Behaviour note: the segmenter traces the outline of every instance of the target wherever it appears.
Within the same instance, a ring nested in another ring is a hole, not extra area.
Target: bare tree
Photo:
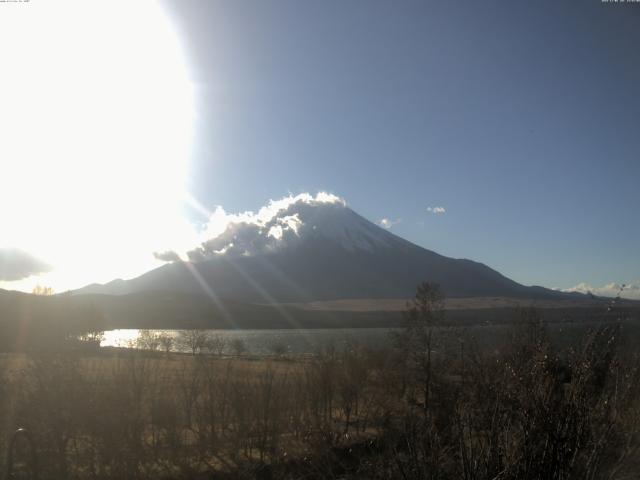
[[[414,299],[409,302],[405,313],[406,319],[405,329],[397,338],[398,347],[403,350],[407,368],[413,378],[417,379],[421,387],[423,398],[423,408],[426,416],[429,404],[432,382],[432,367],[435,342],[435,331],[437,327],[442,326],[444,318],[444,296],[438,284],[425,282],[418,286]]]
[[[36,295],[45,296],[50,296],[55,294],[54,290],[52,287],[37,285],[32,289],[32,294]]]
[[[80,335],[79,339],[84,342],[88,344],[93,345],[99,347],[101,343],[105,337],[104,331],[90,331]]]
[[[180,345],[184,348],[191,351],[192,355],[195,355],[201,352],[206,345],[207,339],[207,333],[203,330],[194,329],[192,330],[184,330],[180,332],[178,340]]]
[[[223,354],[226,347],[228,343],[227,339],[223,336],[219,334],[212,334],[208,335],[204,346],[210,354],[215,354],[219,356]]]
[[[146,350],[155,351],[159,348],[160,344],[160,340],[158,335],[154,333],[147,330],[142,330],[136,340],[136,347]]]
[[[232,340],[231,345],[232,348],[236,355],[239,356],[243,354],[247,351],[247,348],[245,343],[242,339],[238,338]]]
[[[174,339],[172,336],[165,332],[158,335],[158,340],[162,349],[166,354],[170,353],[173,347]]]

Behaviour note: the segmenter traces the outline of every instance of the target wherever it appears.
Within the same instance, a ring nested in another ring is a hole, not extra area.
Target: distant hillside
[[[20,341],[36,336],[43,342],[62,337],[68,333],[123,328],[178,329],[199,328],[235,329],[240,328],[263,329],[288,328],[398,327],[402,325],[404,303],[400,298],[383,302],[358,300],[289,305],[246,304],[230,300],[214,301],[206,295],[186,293],[154,291],[123,295],[88,294],[84,295],[62,295],[45,297],[15,292],[0,292],[0,342],[10,338]],[[505,299],[452,299],[445,304],[447,321],[459,325],[518,322],[517,305],[534,305],[538,307],[544,319],[550,321],[582,321],[608,318],[606,314],[607,299],[596,299],[588,302],[562,301],[527,301],[521,302]],[[639,317],[640,302],[624,301],[617,305],[611,317]]]

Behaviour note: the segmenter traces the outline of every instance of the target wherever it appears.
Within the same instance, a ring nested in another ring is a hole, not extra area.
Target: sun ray
[[[212,300],[223,316],[228,325],[232,325],[235,329],[238,327],[237,323],[230,313],[228,311],[218,296],[198,271],[195,265],[189,262],[180,262],[194,278],[200,286],[208,298]]]
[[[274,307],[276,310],[292,328],[302,328],[302,326],[256,281],[240,267],[236,261],[222,257],[226,262],[229,265],[237,271],[258,293],[266,302],[270,306]]]

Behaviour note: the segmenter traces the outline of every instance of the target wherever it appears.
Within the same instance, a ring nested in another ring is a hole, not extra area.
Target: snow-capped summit
[[[349,251],[360,250],[373,251],[377,248],[391,246],[393,236],[351,210],[341,198],[320,192],[315,198],[304,194],[274,202],[255,214],[249,212],[238,215],[224,215],[225,227],[194,249],[186,253],[189,259],[198,262],[212,259],[222,254],[228,257],[239,256],[250,256],[270,253],[301,244],[308,240],[322,240],[335,243]],[[214,222],[221,223],[220,214],[214,214]]]
[[[327,204],[318,206],[300,205],[298,215],[301,220],[301,224],[298,230],[300,238],[310,238],[321,239],[334,242],[349,251],[362,250],[372,252],[378,248],[391,247],[393,238],[391,234],[362,217],[345,205],[335,204]]]

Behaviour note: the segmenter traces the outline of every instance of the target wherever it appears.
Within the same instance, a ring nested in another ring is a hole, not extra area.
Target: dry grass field
[[[414,310],[406,329],[389,340],[390,347],[379,351],[356,346],[341,351],[331,348],[308,356],[277,355],[261,357],[180,354],[117,349],[1,355],[0,362],[0,450],[6,452],[11,433],[20,426],[29,429],[36,447],[40,479],[340,478],[379,479],[409,478],[532,479],[633,478],[640,449],[640,373],[636,356],[619,341],[624,334],[620,323],[604,323],[572,333],[571,342],[551,342],[547,328],[531,310],[518,326],[502,327],[501,341],[488,347],[487,340],[460,330],[434,326],[432,313]],[[17,445],[14,470],[28,470],[30,463],[27,445]]]

